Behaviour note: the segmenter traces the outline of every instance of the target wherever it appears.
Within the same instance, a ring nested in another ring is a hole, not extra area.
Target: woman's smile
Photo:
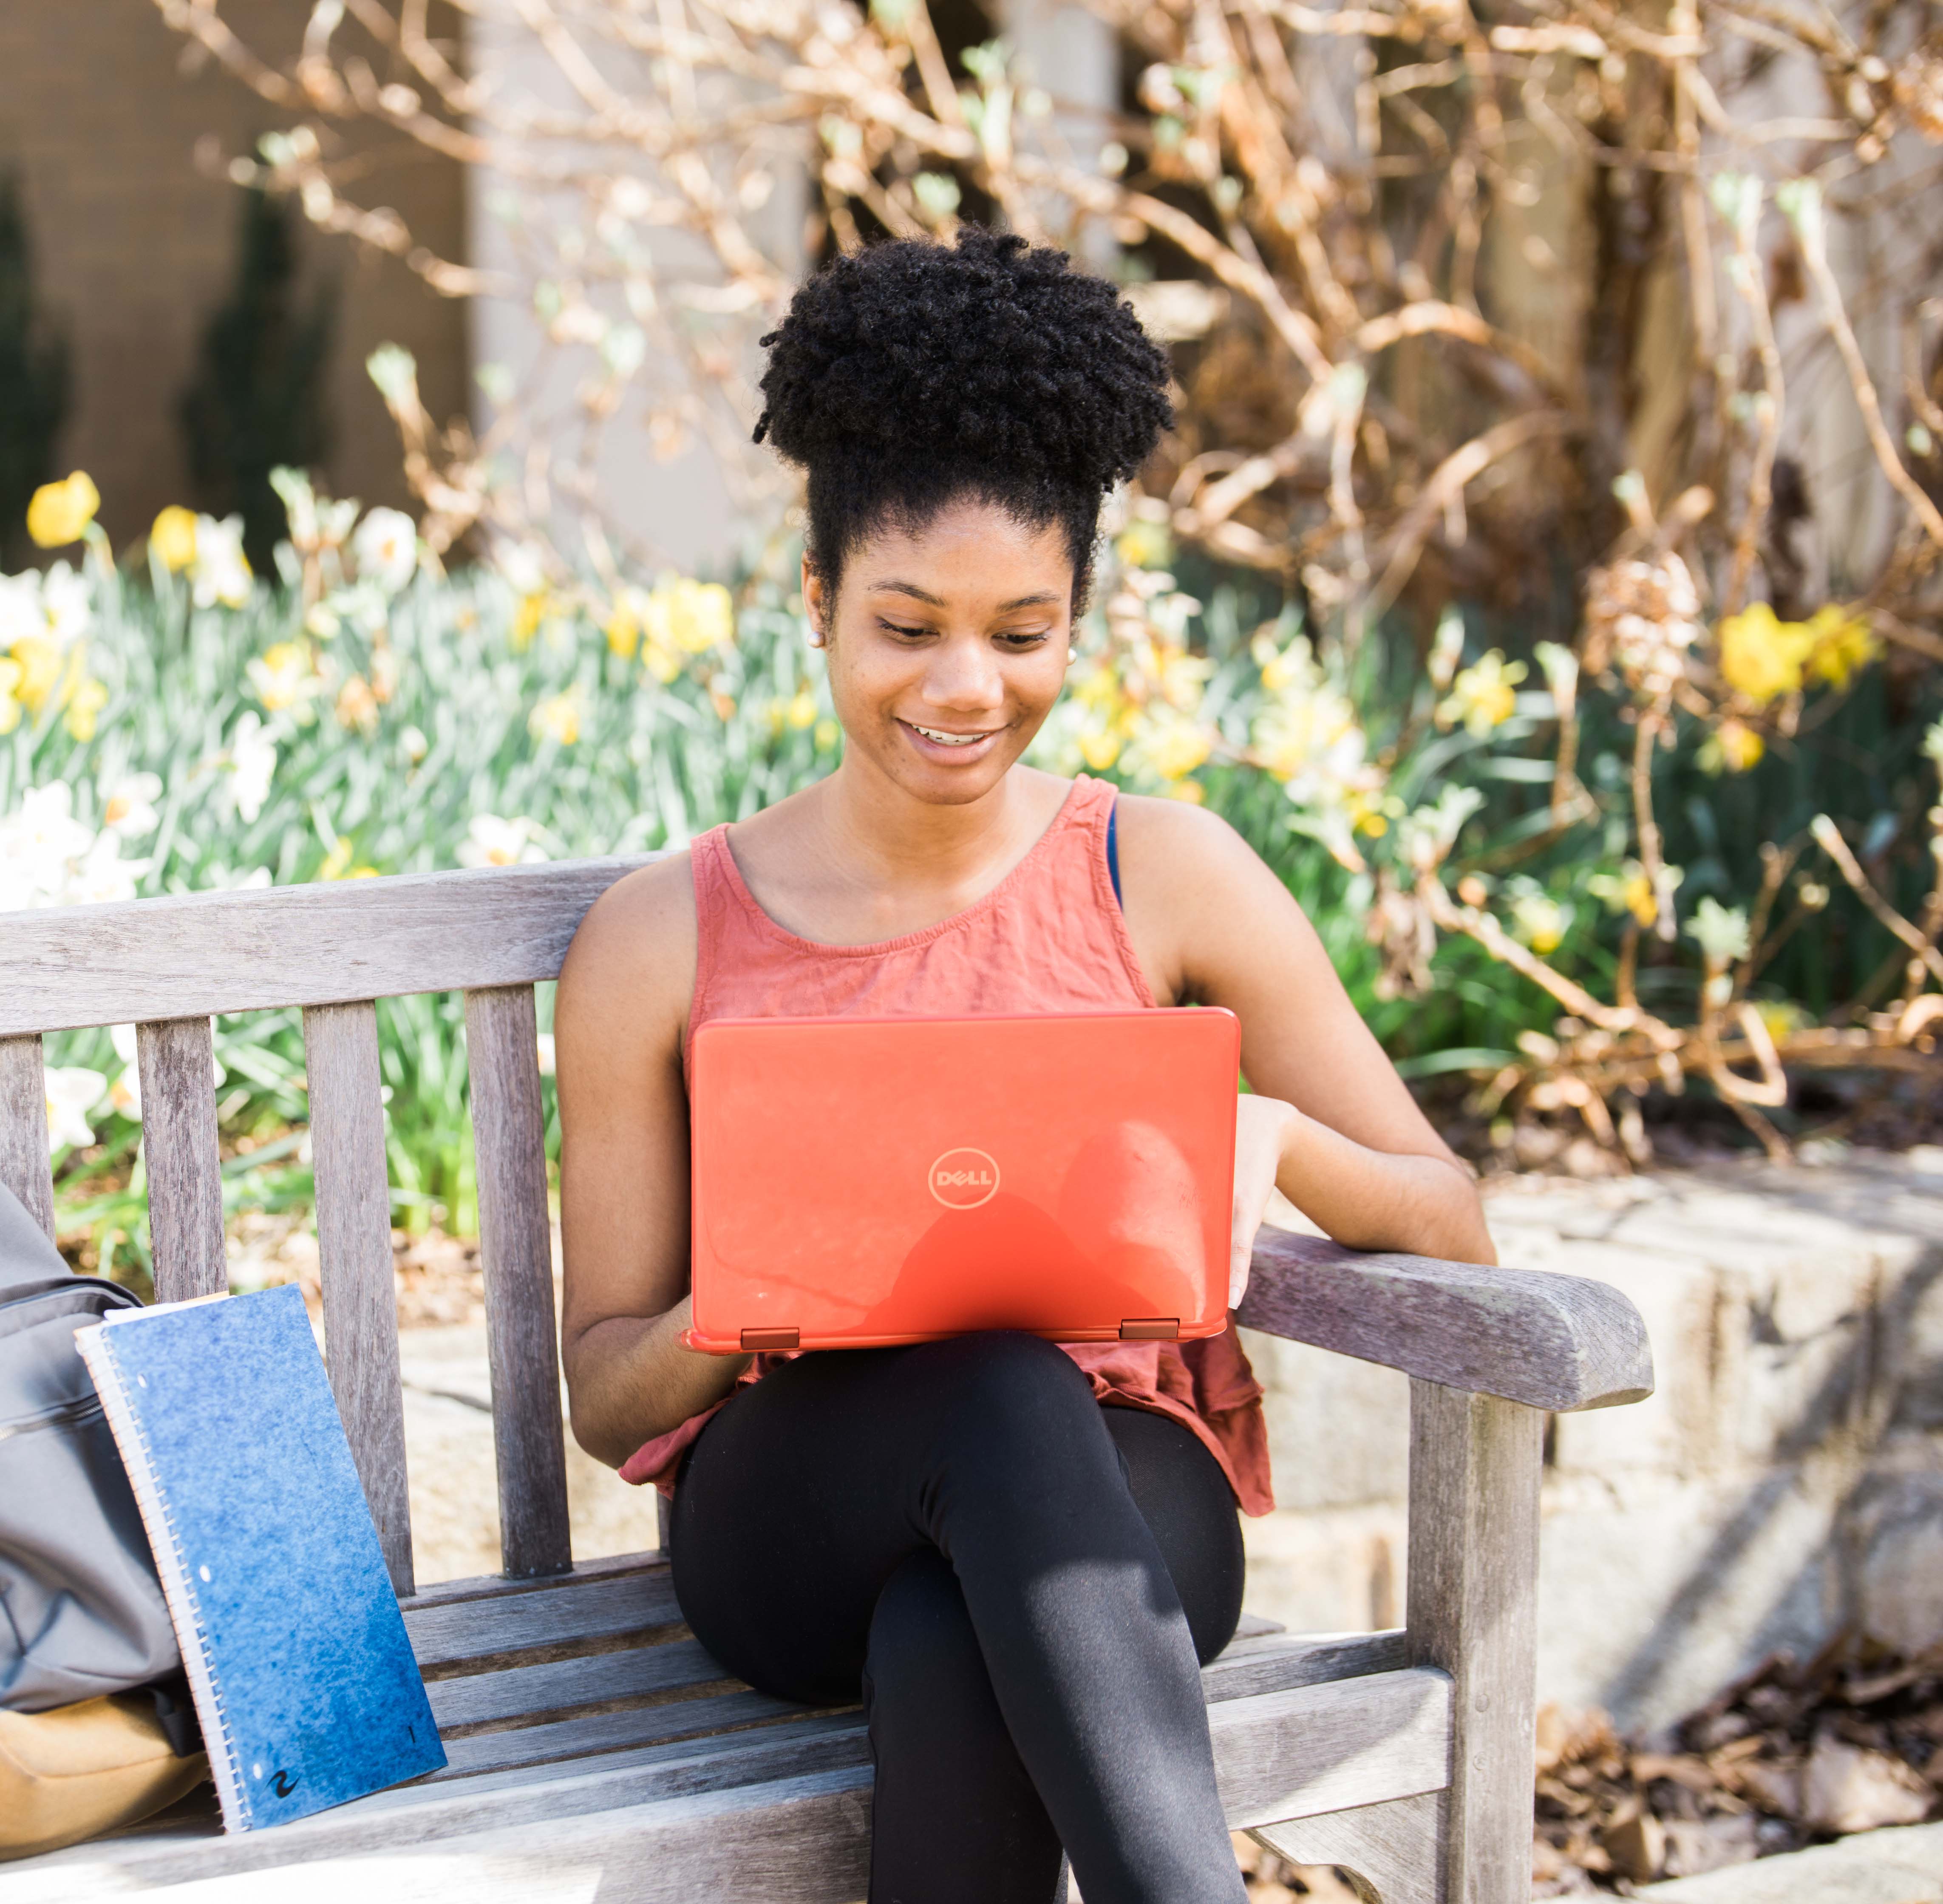
[[[898,724],[912,737],[919,751],[929,758],[949,759],[956,764],[983,757],[1006,729],[1002,726],[988,729],[958,731],[925,726],[899,717]]]

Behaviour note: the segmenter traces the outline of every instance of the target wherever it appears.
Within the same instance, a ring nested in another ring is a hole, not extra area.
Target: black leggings
[[[1186,1427],[1151,1413],[1097,1405],[1087,1378],[1057,1347],[1023,1334],[988,1334],[909,1348],[807,1354],[737,1395],[709,1422],[683,1466],[672,1522],[673,1583],[696,1638],[730,1670],[774,1696],[822,1703],[864,1699],[876,1768],[870,1904],[1050,1904],[1061,1890],[1062,1845],[1088,1904],[1234,1904],[1245,1896],[1219,1803],[1198,1666],[1228,1642],[1239,1616],[1244,1561],[1232,1494],[1212,1455]]]

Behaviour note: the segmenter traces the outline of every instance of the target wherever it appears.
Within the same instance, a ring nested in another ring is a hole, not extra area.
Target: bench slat
[[[656,855],[643,855],[504,868],[463,870],[41,909],[0,917],[0,1036],[551,980],[587,910],[609,884]]]
[[[429,1677],[445,1677],[456,1671],[478,1671],[487,1662],[551,1648],[580,1648],[626,1636],[674,1638],[683,1622],[667,1567],[661,1562],[612,1577],[582,1579],[579,1569],[555,1586],[444,1605],[409,1606],[404,1610],[407,1632],[422,1670]]]
[[[36,1033],[0,1037],[0,1182],[11,1190],[51,1239],[56,1233],[41,1037]]]
[[[710,1737],[761,1725],[802,1719],[805,1708],[746,1689],[625,1710],[586,1715],[504,1730],[480,1733],[445,1741],[449,1761],[445,1770],[430,1775],[434,1782],[514,1767],[535,1766],[644,1746]]]
[[[327,1360],[332,1387],[395,1591],[401,1598],[412,1594],[414,1583],[382,1083],[375,1006],[367,1002],[308,1008],[303,1019]]]
[[[628,1703],[645,1703],[650,1697],[692,1697],[707,1689],[736,1689],[740,1684],[695,1641],[691,1638],[428,1681],[425,1691],[441,1735],[461,1728],[526,1719],[539,1720],[581,1710],[612,1709]]]
[[[465,1002],[470,1092],[475,1136],[480,1235],[504,1565],[507,1574],[520,1577],[565,1571],[571,1565],[535,1003],[531,985],[468,990]]]
[[[199,1016],[137,1024],[137,1055],[143,1122],[143,1151],[146,1169],[155,1297],[160,1303],[223,1293],[228,1286],[213,1076],[213,1028],[210,1018]]]

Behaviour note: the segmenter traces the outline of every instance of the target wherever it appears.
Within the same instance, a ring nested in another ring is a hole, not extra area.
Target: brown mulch
[[[1807,1662],[1778,1654],[1664,1734],[1638,1742],[1619,1738],[1604,1712],[1570,1715],[1549,1706],[1539,1715],[1534,1896],[1630,1893],[1636,1886],[1796,1850],[1816,1841],[1886,1826],[1917,1823],[1937,1813],[1943,1781],[1943,1644],[1914,1659],[1901,1659],[1841,1636]]]

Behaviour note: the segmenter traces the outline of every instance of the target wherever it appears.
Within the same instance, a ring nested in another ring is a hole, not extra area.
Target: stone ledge
[[[1634,1894],[1661,1904],[1943,1904],[1943,1823],[1862,1833],[1831,1844],[1644,1887]]]

